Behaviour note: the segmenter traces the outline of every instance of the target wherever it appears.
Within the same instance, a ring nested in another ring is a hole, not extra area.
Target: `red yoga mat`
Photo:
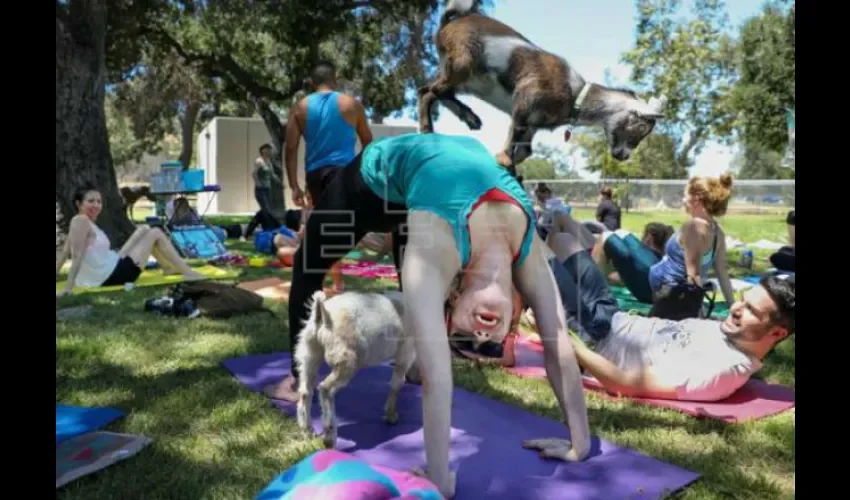
[[[728,398],[717,402],[678,401],[644,398],[629,398],[636,402],[653,406],[677,410],[696,417],[716,419],[728,423],[738,423],[765,418],[789,410],[795,406],[795,390],[785,386],[768,383],[751,378],[741,389]],[[515,367],[506,369],[517,376],[536,378],[546,378],[541,345],[521,338],[517,343],[516,355],[517,363]],[[583,381],[585,388],[599,392],[612,399],[616,399],[621,396],[607,393],[598,381],[591,377],[585,377]]]

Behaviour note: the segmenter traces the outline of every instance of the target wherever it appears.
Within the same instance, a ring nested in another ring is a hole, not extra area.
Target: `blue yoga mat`
[[[71,438],[97,430],[118,419],[125,415],[122,411],[112,408],[105,408],[97,407],[91,408],[60,405],[56,405],[56,444]]]

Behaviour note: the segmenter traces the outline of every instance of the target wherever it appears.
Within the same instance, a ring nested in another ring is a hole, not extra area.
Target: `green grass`
[[[279,472],[321,446],[319,441],[302,438],[293,421],[284,417],[263,398],[240,385],[219,363],[228,357],[286,350],[286,305],[267,302],[278,318],[256,315],[217,321],[206,319],[189,320],[163,318],[141,311],[145,298],[162,294],[162,288],[116,293],[64,297],[57,307],[91,304],[94,310],[89,318],[56,322],[56,401],[63,404],[119,407],[129,416],[107,427],[111,430],[148,435],[155,441],[137,456],[74,482],[57,492],[57,498],[78,499],[142,498],[149,499],[251,499]],[[587,394],[592,433],[618,444],[701,473],[704,477],[676,497],[687,499],[735,499],[795,498],[795,412],[789,412],[753,423],[733,425],[698,420],[678,413]],[[477,369],[466,363],[456,363],[454,369],[456,385],[555,419],[560,417],[553,394],[545,381],[522,379],[495,368]],[[791,338],[767,359],[760,378],[795,387],[795,341]],[[727,231],[746,242],[765,237],[778,240],[783,230],[782,217],[776,222],[751,216],[724,220],[726,228],[740,228],[743,234]],[[395,286],[392,281],[345,278],[349,288],[376,289]],[[628,229],[639,230],[649,218],[627,214],[623,221]],[[281,274],[274,269],[246,269],[242,279]],[[250,251],[250,243],[233,246]],[[516,453],[527,453],[518,446]],[[749,234],[764,234],[753,239]]]

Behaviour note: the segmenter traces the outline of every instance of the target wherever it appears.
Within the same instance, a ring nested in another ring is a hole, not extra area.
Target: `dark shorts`
[[[327,187],[333,179],[341,170],[343,166],[335,165],[328,165],[312,170],[305,175],[306,187],[314,206],[317,204],[322,194],[326,191]]]
[[[619,309],[618,302],[611,292],[606,277],[593,260],[589,251],[582,251],[566,259],[563,263],[559,263],[555,258],[551,258],[549,262],[560,294],[563,305],[568,315],[576,319],[585,331],[597,341],[607,336],[610,331],[612,318]]]
[[[119,260],[115,268],[108,278],[100,286],[110,286],[123,285],[126,283],[134,283],[139,277],[142,271],[129,256],[125,256]]]
[[[631,234],[621,237],[617,234],[613,234],[605,240],[604,250],[607,257],[617,271],[623,283],[637,300],[646,303],[653,303],[653,295],[649,280],[650,268],[660,261],[660,257],[652,250]]]

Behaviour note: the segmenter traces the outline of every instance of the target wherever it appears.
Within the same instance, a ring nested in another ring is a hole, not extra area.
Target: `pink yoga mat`
[[[738,423],[765,418],[789,410],[795,406],[795,390],[788,387],[769,383],[751,378],[741,389],[728,398],[719,402],[696,402],[641,398],[632,398],[633,401],[653,406],[677,410],[696,417],[710,418],[730,423]],[[534,378],[546,378],[543,362],[542,346],[522,338],[516,345],[517,366],[506,369],[515,375]],[[591,377],[585,377],[583,381],[585,388],[599,392],[612,399],[618,398],[618,396],[607,393],[597,380]]]
[[[393,279],[397,278],[397,272],[395,266],[390,264],[382,264],[363,261],[359,261],[355,263],[346,263],[342,265],[341,272],[346,275],[369,278],[382,278]]]

